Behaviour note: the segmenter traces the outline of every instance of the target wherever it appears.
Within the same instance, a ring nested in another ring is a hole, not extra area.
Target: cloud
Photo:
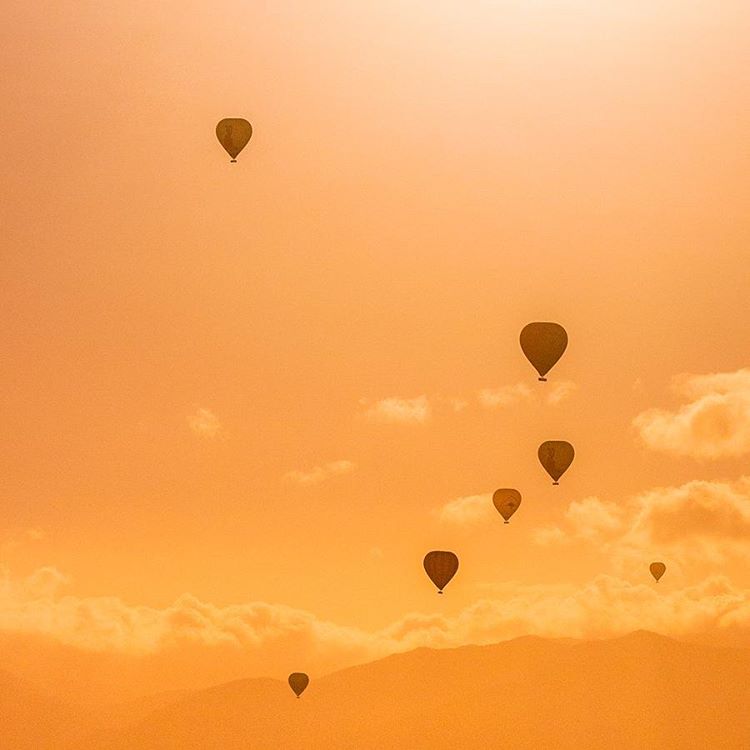
[[[493,389],[483,389],[478,392],[478,398],[479,402],[483,407],[493,409],[507,407],[522,401],[530,400],[534,394],[529,387],[521,382],[515,385],[505,386]]]
[[[741,456],[750,453],[750,369],[742,369],[735,372],[700,375],[681,375],[673,380],[672,390],[688,401],[675,410],[651,409],[640,414],[632,421],[644,443],[651,449],[679,455],[710,459]]]
[[[588,497],[579,501],[575,501],[570,504],[566,512],[566,518],[574,530],[576,537],[591,539],[596,538],[604,534],[617,532],[622,526],[622,510],[615,503],[603,501],[596,497]]]
[[[546,396],[547,403],[551,405],[557,405],[568,398],[577,389],[577,385],[572,381],[557,381],[552,384]]]
[[[491,516],[492,503],[490,494],[484,494],[456,498],[448,502],[438,510],[438,515],[441,521],[462,526],[469,525],[486,519]]]
[[[455,413],[459,413],[469,406],[469,402],[462,398],[454,398],[449,400],[452,409]]]
[[[556,544],[566,544],[570,542],[570,536],[566,534],[563,530],[556,526],[535,528],[532,532],[532,538],[535,543],[541,546],[548,546]]]
[[[308,471],[292,471],[287,473],[284,478],[287,481],[302,485],[312,485],[317,484],[335,476],[351,473],[356,470],[356,464],[347,460],[338,460],[321,466],[317,466]]]
[[[573,502],[567,508],[563,527],[539,530],[534,541],[543,545],[558,542],[593,542],[601,553],[622,570],[657,559],[683,568],[694,566],[696,570],[703,570],[707,565],[722,566],[731,558],[750,559],[750,477],[743,477],[735,482],[693,481],[677,487],[655,488],[631,497],[620,505],[593,497]]]
[[[545,403],[552,406],[556,406],[568,398],[577,389],[577,385],[572,381],[559,381],[548,385],[537,392],[524,383],[519,383],[492,389],[481,389],[477,395],[478,401],[481,406],[490,409],[505,408],[522,402],[539,403]]]
[[[666,554],[681,565],[720,566],[733,557],[750,559],[750,478],[744,477],[736,482],[693,481],[679,487],[657,488],[636,496],[628,505],[629,523],[619,542],[621,556],[632,557],[642,550],[657,560],[658,553]]]
[[[247,670],[248,658],[265,659],[263,668],[280,670],[293,659],[334,668],[422,646],[443,647],[489,643],[522,635],[588,638],[615,636],[643,628],[674,636],[691,636],[736,628],[750,631],[750,590],[739,588],[723,576],[710,576],[684,588],[633,582],[603,574],[586,583],[558,585],[493,584],[486,594],[452,616],[433,613],[408,613],[380,630],[368,631],[320,619],[310,612],[282,605],[259,602],[219,606],[185,593],[166,608],[129,605],[116,597],[79,597],[64,593],[68,578],[53,568],[44,568],[25,580],[13,581],[7,573],[0,579],[0,631],[40,635],[87,652],[127,654],[141,659],[161,654],[184,664],[182,656],[215,670],[216,658],[206,660],[207,654],[235,655]]]
[[[464,412],[473,402],[470,398],[462,396],[450,397],[435,396],[430,399],[425,394],[412,399],[392,397],[381,400],[368,407],[363,415],[371,422],[398,424],[417,424],[426,422],[432,415],[434,403],[439,409],[445,407],[457,414]],[[543,404],[556,406],[566,400],[578,388],[573,381],[559,381],[549,385],[537,392],[524,383],[481,389],[476,394],[476,402],[485,409],[500,409],[522,403]],[[367,407],[367,401],[363,400],[359,402]]]
[[[215,414],[206,408],[198,408],[195,413],[187,417],[187,421],[190,428],[193,433],[202,438],[211,439],[216,437],[221,429],[221,423]]]
[[[431,417],[431,407],[426,395],[422,395],[415,398],[407,399],[392,397],[378,401],[365,412],[365,418],[372,422],[390,424],[420,424],[425,422]]]
[[[750,628],[750,591],[738,588],[723,576],[710,577],[694,585],[679,589],[665,590],[663,585],[658,591],[653,584],[634,584],[612,576],[600,575],[584,585],[548,585],[526,586],[510,583],[496,587],[492,596],[473,603],[453,617],[432,614],[408,615],[382,632],[402,649],[421,646],[452,647],[470,643],[483,644],[525,635],[552,637],[596,638],[619,636],[641,628],[672,636],[683,637],[716,632],[732,627]]]
[[[79,597],[63,593],[71,581],[55,568],[47,567],[20,581],[12,579],[6,570],[0,580],[0,630],[40,634],[51,637],[61,643],[89,651],[113,651],[141,655],[184,646],[202,645],[207,647],[227,645],[242,649],[262,648],[265,643],[295,633],[322,647],[330,642],[339,647],[367,640],[359,631],[320,620],[310,613],[290,607],[259,602],[221,607],[205,602],[190,594],[181,595],[170,607],[158,608],[127,604],[117,597]]]

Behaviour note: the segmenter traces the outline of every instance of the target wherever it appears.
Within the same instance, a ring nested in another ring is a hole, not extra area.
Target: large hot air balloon
[[[540,381],[547,381],[545,376],[560,358],[566,349],[568,342],[568,337],[564,328],[560,324],[549,322],[534,322],[526,325],[522,330],[520,336],[520,344],[524,354],[538,372]]]
[[[458,558],[455,553],[448,551],[431,551],[425,557],[423,563],[426,572],[428,576],[438,589],[439,594],[443,593],[443,589],[453,577],[458,569],[459,563]]]
[[[504,523],[508,524],[510,518],[518,508],[521,503],[521,495],[519,491],[515,489],[502,488],[495,491],[493,495],[493,503],[495,507],[504,519]]]
[[[575,453],[572,445],[565,441],[546,441],[539,446],[538,453],[538,457],[540,462],[549,475],[554,479],[553,484],[558,486],[560,478],[570,466],[574,458]]]
[[[224,118],[216,125],[216,134],[219,141],[224,148],[231,157],[231,162],[235,163],[239,154],[244,148],[250,140],[253,132],[251,124],[246,120],[242,118]]]
[[[658,583],[660,579],[664,574],[666,570],[666,565],[662,562],[654,562],[650,564],[649,569],[656,582]]]
[[[288,682],[291,688],[298,698],[302,694],[309,684],[309,678],[307,674],[303,673],[296,673],[296,672],[289,675]]]

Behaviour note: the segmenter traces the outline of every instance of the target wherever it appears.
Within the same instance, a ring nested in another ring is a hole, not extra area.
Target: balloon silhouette
[[[666,570],[666,565],[662,562],[654,562],[650,564],[649,569],[656,582],[658,583],[660,579],[664,574]]]
[[[296,673],[296,672],[289,675],[288,682],[291,688],[298,698],[302,694],[309,684],[309,678],[307,674],[303,673]]]
[[[231,162],[236,163],[237,157],[250,140],[253,132],[251,124],[246,120],[242,118],[224,118],[216,125],[216,134],[219,141],[224,148],[231,157]]]
[[[546,381],[546,375],[549,371],[561,357],[568,345],[568,337],[564,328],[560,324],[549,322],[532,322],[523,328],[520,335],[520,345],[526,357],[538,372],[540,381]]]
[[[553,484],[558,486],[560,478],[570,466],[574,458],[575,453],[572,445],[565,441],[546,441],[539,446],[538,453],[538,457],[540,462],[549,475],[554,479]]]
[[[504,519],[504,523],[508,524],[510,518],[518,508],[521,503],[521,495],[519,491],[515,489],[503,488],[495,491],[493,495],[493,503],[495,507]]]
[[[458,569],[459,563],[458,558],[453,552],[447,551],[431,551],[425,557],[423,562],[424,568],[428,576],[438,589],[439,594],[443,593],[443,589],[453,577]]]

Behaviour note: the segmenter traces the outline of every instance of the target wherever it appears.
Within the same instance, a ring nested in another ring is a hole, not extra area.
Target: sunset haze
[[[237,679],[270,686],[270,704],[255,694],[241,711],[274,705],[315,703],[335,723],[342,688],[315,694],[348,670],[403,659],[394,677],[361,686],[364,700],[386,700],[418,717],[426,705],[412,693],[409,660],[427,652],[437,681],[444,649],[485,646],[500,671],[511,639],[537,635],[528,659],[568,670],[572,638],[589,660],[572,682],[584,686],[600,646],[618,660],[650,658],[656,647],[683,649],[661,681],[682,691],[686,666],[697,658],[708,673],[750,660],[750,264],[750,7],[746,2],[570,0],[404,1],[38,2],[9,1],[0,30],[3,111],[0,414],[0,698],[55,716],[61,702],[83,707],[81,735],[135,750],[192,745],[149,743],[136,725],[152,710],[183,712],[172,691],[199,692]],[[564,325],[570,343],[543,383],[521,350],[518,334],[534,320]],[[254,134],[233,165],[215,136],[222,118],[247,118]],[[576,456],[556,487],[536,454],[544,441],[569,441]],[[430,550],[453,550],[461,564],[441,597],[422,567]],[[696,749],[647,723],[616,748]],[[497,488],[516,488],[523,498],[507,526],[491,501]],[[297,702],[285,681],[293,671],[310,674],[310,686]],[[373,728],[371,747],[428,748],[402,735],[390,744]],[[482,747],[483,725],[470,718],[473,738],[433,747]],[[535,730],[517,737],[516,748],[541,747]],[[736,725],[723,739],[730,750],[744,748]],[[471,684],[471,657],[457,656],[458,672]],[[330,724],[311,747],[331,748]],[[648,569],[658,560],[667,570],[657,584]],[[740,678],[725,689],[742,704]],[[630,697],[643,675],[620,687]],[[683,707],[701,702],[685,687]]]

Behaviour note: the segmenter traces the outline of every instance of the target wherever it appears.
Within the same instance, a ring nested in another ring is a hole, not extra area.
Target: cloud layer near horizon
[[[0,632],[44,636],[56,642],[90,652],[105,652],[142,656],[228,648],[244,656],[278,652],[331,669],[422,646],[443,647],[489,643],[528,634],[552,637],[596,638],[621,635],[636,629],[647,629],[673,636],[701,635],[729,628],[750,628],[750,590],[737,588],[725,576],[710,576],[696,584],[678,589],[631,582],[603,574],[582,585],[524,585],[512,582],[488,586],[483,596],[454,616],[431,613],[410,613],[380,631],[370,632],[322,620],[312,613],[286,606],[257,602],[220,607],[186,594],[165,608],[130,605],[115,597],[79,597],[63,593],[68,580],[53,568],[42,568],[25,580],[15,581],[6,573],[0,584]]]
[[[614,574],[601,573],[588,582],[534,585],[512,582],[477,585],[476,600],[454,615],[410,611],[381,630],[369,631],[325,620],[310,612],[285,605],[257,602],[220,606],[186,593],[164,608],[130,604],[117,597],[81,597],[69,592],[72,583],[56,568],[46,567],[21,580],[4,570],[0,576],[0,635],[33,637],[91,654],[116,655],[160,665],[157,674],[167,663],[187,665],[184,671],[197,683],[251,674],[277,673],[293,663],[304,663],[319,673],[418,647],[447,647],[489,643],[525,635],[583,638],[614,637],[641,628],[676,637],[750,637],[750,590],[736,586],[722,571],[729,558],[750,560],[750,476],[731,482],[692,481],[677,487],[653,488],[617,504],[594,496],[569,503],[562,525],[535,530],[538,543],[587,545],[602,556]],[[477,514],[492,513],[488,494],[455,499],[440,510],[444,520],[471,525]],[[658,587],[648,579],[647,563],[659,559],[668,564],[667,574]]]

